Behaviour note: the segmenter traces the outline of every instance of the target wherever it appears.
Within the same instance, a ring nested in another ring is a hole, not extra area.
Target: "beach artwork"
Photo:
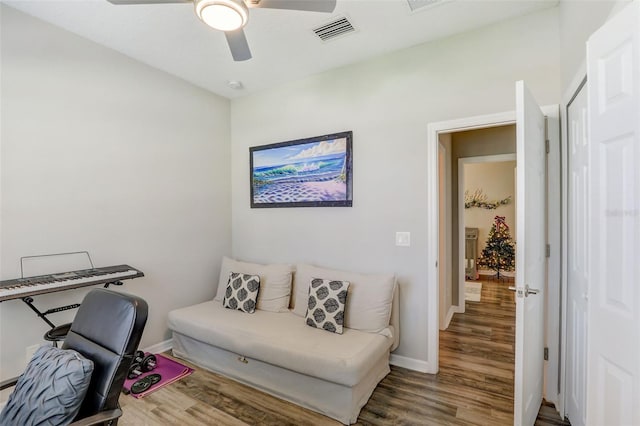
[[[351,206],[351,131],[338,134],[250,148],[251,160],[251,207],[337,206]]]

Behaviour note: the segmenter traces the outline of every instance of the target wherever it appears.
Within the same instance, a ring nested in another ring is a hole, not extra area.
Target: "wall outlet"
[[[40,346],[40,344],[34,344],[36,345],[28,346],[26,349],[25,353],[26,363],[28,364],[37,350]]]
[[[410,232],[396,232],[396,246],[410,246]]]

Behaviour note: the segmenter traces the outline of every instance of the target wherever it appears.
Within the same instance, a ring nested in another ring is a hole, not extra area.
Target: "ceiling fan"
[[[337,0],[106,0],[115,5],[179,3],[193,3],[196,14],[201,21],[213,28],[224,32],[234,61],[243,61],[251,59],[252,55],[243,29],[248,20],[249,8],[264,8],[322,12],[332,13],[335,8]]]

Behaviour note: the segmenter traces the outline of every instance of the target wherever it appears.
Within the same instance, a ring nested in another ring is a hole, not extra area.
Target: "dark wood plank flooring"
[[[482,424],[509,425],[513,424],[514,359],[515,329],[515,310],[514,293],[507,290],[508,283],[496,281],[482,281],[481,302],[466,302],[465,314],[454,314],[448,329],[440,332],[440,380],[452,385],[458,392],[477,393],[466,405],[458,407],[457,418],[473,421],[482,421]]]
[[[455,315],[449,328],[440,334],[440,372],[436,376],[392,366],[390,374],[381,382],[360,414],[357,425],[513,425],[514,322],[515,318],[513,294],[506,289],[508,284],[488,281],[483,284],[482,302],[467,302],[466,313]],[[122,394],[120,400],[124,413],[119,425],[339,425],[336,421],[197,367],[195,373],[140,400]],[[536,426],[564,425],[552,406],[543,404]]]

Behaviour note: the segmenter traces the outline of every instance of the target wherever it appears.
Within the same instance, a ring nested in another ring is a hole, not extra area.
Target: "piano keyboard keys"
[[[142,272],[127,265],[116,266],[86,270],[68,272],[64,273],[17,279],[0,281],[0,302],[7,300],[16,299],[37,294],[41,294],[81,287],[105,283],[144,276]]]

